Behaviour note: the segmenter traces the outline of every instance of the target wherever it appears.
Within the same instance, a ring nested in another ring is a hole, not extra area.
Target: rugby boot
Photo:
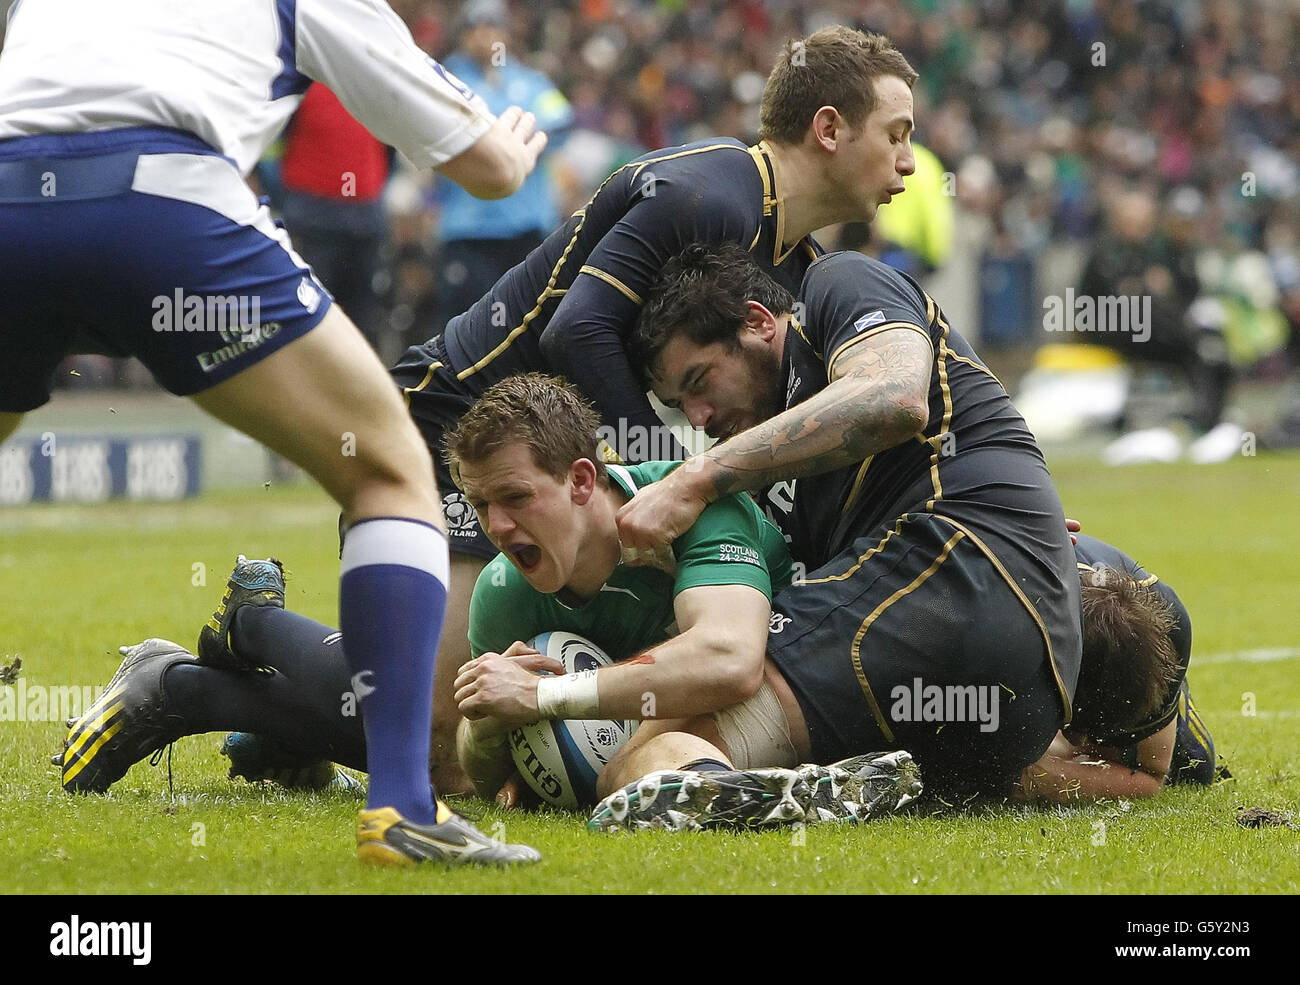
[[[63,788],[70,793],[104,792],[137,762],[164,748],[183,734],[183,724],[180,718],[168,714],[162,683],[164,673],[177,664],[198,662],[194,655],[174,642],[153,637],[133,646],[118,649],[125,658],[101,695],[82,716],[71,724],[60,761]]]
[[[807,823],[832,822],[858,823],[901,810],[919,797],[923,789],[919,769],[908,752],[900,750],[886,753],[872,753],[843,760],[830,766],[804,765],[796,768],[811,794],[804,805]]]
[[[597,805],[588,822],[588,831],[659,829],[678,831],[714,828],[760,828],[802,821],[805,815],[803,804],[811,798],[807,783],[796,771],[787,769],[756,769],[744,771],[656,771],[608,796]]]
[[[240,553],[217,609],[200,630],[197,647],[198,661],[207,666],[235,670],[259,670],[259,665],[236,654],[231,646],[230,631],[236,612],[243,606],[250,605],[283,609],[285,605],[285,582],[282,563],[276,558],[250,561]]]
[[[361,861],[378,866],[411,866],[428,861],[454,865],[507,865],[540,861],[540,854],[527,845],[507,844],[488,837],[442,802],[438,800],[436,823],[423,825],[408,821],[393,807],[384,807],[360,811],[357,832],[357,855]]]

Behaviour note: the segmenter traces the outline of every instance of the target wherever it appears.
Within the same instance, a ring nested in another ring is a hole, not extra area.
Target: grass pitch
[[[1236,779],[1211,789],[1174,789],[1149,802],[1109,802],[1069,809],[1010,807],[940,815],[923,812],[862,827],[740,834],[592,836],[575,813],[509,814],[469,800],[485,828],[540,848],[543,864],[512,871],[370,871],[355,863],[351,835],[360,801],[337,795],[302,795],[226,780],[217,735],[186,738],[175,746],[169,794],[167,765],[138,765],[104,797],[66,797],[48,760],[63,741],[61,721],[0,721],[0,890],[11,893],[825,893],[1294,893],[1300,890],[1300,840],[1292,828],[1241,828],[1235,818],[1243,806],[1295,812],[1300,798],[1300,566],[1296,554],[1300,456],[1243,457],[1215,467],[1180,466],[1111,470],[1077,462],[1053,468],[1068,511],[1088,532],[1116,543],[1177,589],[1194,618],[1192,693]],[[0,513],[0,664],[21,656],[26,687],[102,686],[118,664],[117,645],[161,635],[190,646],[220,594],[235,553],[284,558],[290,571],[288,606],[330,624],[336,624],[336,511],[319,491],[290,486],[165,505],[41,506]]]

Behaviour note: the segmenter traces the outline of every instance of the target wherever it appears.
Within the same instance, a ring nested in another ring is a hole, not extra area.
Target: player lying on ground
[[[578,384],[593,401],[618,453],[628,462],[682,457],[678,442],[664,430],[645,395],[638,368],[626,349],[643,300],[665,261],[693,242],[735,243],[749,250],[758,266],[793,291],[820,250],[809,234],[830,223],[872,220],[878,206],[900,192],[914,168],[911,146],[911,89],[917,74],[886,38],[832,26],[784,46],[766,83],[760,108],[760,142],[753,147],[727,136],[649,152],[610,175],[591,199],[437,337],[408,351],[392,372],[433,457],[449,526],[452,580],[435,688],[434,778],[448,790],[465,781],[455,766],[455,709],[451,685],[456,669],[470,656],[466,643],[470,594],[478,574],[496,552],[441,459],[444,436],[476,398],[497,381],[529,370],[563,374]]]
[[[417,47],[406,27],[385,4],[339,0],[193,0],[184,4],[150,0],[111,6],[90,0],[27,0],[11,7],[0,67],[0,412],[0,441],[16,430],[22,415],[49,400],[49,379],[64,354],[94,351],[139,356],[162,385],[303,467],[339,502],[352,527],[341,563],[340,620],[348,632],[347,665],[365,690],[367,740],[377,765],[358,827],[358,855],[371,862],[405,865],[426,858],[500,862],[536,860],[533,850],[490,841],[432,797],[426,772],[432,678],[448,580],[446,534],[428,453],[376,356],[242,180],[294,111],[313,78],[329,86],[362,123],[421,167],[435,168],[480,196],[512,194],[532,169],[546,139],[516,107],[499,118]],[[63,777],[74,788],[90,759],[122,726],[120,706],[102,703],[80,724],[67,750]]]
[[[452,458],[502,553],[487,568],[476,587],[470,641],[482,667],[501,661],[501,651],[522,654],[510,669],[546,669],[546,662],[511,645],[545,630],[561,629],[587,636],[617,659],[646,654],[637,663],[601,671],[599,717],[645,717],[647,688],[662,715],[691,715],[695,735],[656,744],[669,758],[652,760],[631,746],[605,787],[627,782],[659,763],[681,768],[705,753],[719,765],[754,767],[802,763],[809,755],[800,709],[773,663],[762,660],[768,625],[768,592],[789,582],[790,561],[782,539],[746,496],[729,496],[712,505],[676,544],[677,572],[621,565],[613,512],[644,482],[670,467],[662,464],[626,469],[599,464],[591,411],[560,382],[527,375],[494,386],[453,433]],[[120,681],[126,724],[114,742],[97,752],[90,772],[107,785],[133,764],[183,734],[234,729],[257,733],[228,748],[236,769],[250,778],[334,775],[318,761],[333,759],[364,770],[365,747],[335,631],[284,609],[278,565],[250,561],[278,587],[272,592],[237,591],[230,602],[230,645],[243,661],[267,667],[262,673],[208,668],[175,644],[153,643],[150,663],[134,666]],[[1125,651],[1098,632],[1095,645],[1105,670],[1084,680],[1098,680],[1097,705],[1113,702],[1126,711],[1113,724],[1159,731],[1165,720],[1126,717],[1153,700],[1148,685],[1131,705],[1124,689],[1109,689],[1109,680],[1150,681],[1149,658]],[[462,727],[467,763],[484,796],[492,797],[513,768],[500,739],[506,723],[478,720]],[[1175,625],[1167,628],[1178,652],[1176,684],[1183,684],[1190,647],[1190,627],[1176,595],[1157,585],[1175,608]],[[1098,541],[1083,537],[1080,558],[1121,565],[1145,578],[1134,562]],[[1118,629],[1135,601],[1124,595],[1120,612],[1110,612],[1101,628],[1122,640],[1135,638]],[[653,722],[632,742],[646,744],[654,733],[681,731],[677,722]],[[518,683],[535,698],[540,680],[526,673]],[[1103,597],[1121,582],[1109,577],[1090,591]],[[647,678],[655,669],[675,668],[676,678]],[[738,701],[743,704],[708,714],[693,713]],[[1125,660],[1142,670],[1116,674]],[[259,749],[267,758],[251,763],[249,749]],[[880,787],[879,766],[868,773]]]
[[[1102,797],[1149,797],[1166,785],[1186,783],[1210,784],[1229,773],[1217,763],[1213,741],[1192,700],[1186,678],[1191,651],[1191,617],[1173,589],[1120,550],[1092,537],[1079,533],[1075,547],[1081,582],[1084,657],[1070,730],[1058,734],[1046,753],[1023,773],[1017,796],[1059,802]],[[1135,727],[1125,723],[1138,720],[1120,712],[1128,699],[1124,694],[1134,668],[1147,666],[1137,654],[1153,654],[1152,666],[1160,669],[1137,675],[1148,691],[1141,704],[1158,697],[1152,716]]]
[[[1191,699],[1186,677],[1191,645],[1190,617],[1175,592],[1114,546],[1081,534],[1076,547],[1083,602],[1084,645],[1079,686],[1069,736],[1059,733],[1041,758],[1026,768],[1009,794],[1016,799],[1071,803],[1106,798],[1152,797],[1168,784],[1209,784],[1228,770],[1217,766],[1213,742]],[[601,789],[621,786],[630,777],[640,777],[606,797],[591,815],[593,830],[639,827],[709,826],[717,813],[730,818],[746,791],[745,784],[727,776],[699,775],[699,766],[681,766],[688,754],[699,762],[726,757],[707,724],[696,719],[680,723],[645,722],[613,759],[602,777]],[[822,812],[828,804],[845,808],[844,799],[818,795],[816,786],[801,790],[800,783],[822,778],[801,766],[792,777],[788,771],[757,771],[767,784],[769,818],[778,822],[827,820],[844,815]],[[784,723],[769,717],[752,701],[728,713],[795,734],[798,726],[788,713]],[[806,811],[774,811],[780,799],[772,791],[784,791]],[[882,792],[879,777],[848,789],[851,795]],[[858,779],[872,778],[858,765]]]

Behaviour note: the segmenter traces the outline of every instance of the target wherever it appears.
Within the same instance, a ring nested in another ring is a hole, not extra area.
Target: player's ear
[[[583,458],[573,461],[570,470],[570,493],[572,502],[578,506],[583,506],[591,499],[597,485],[597,470],[595,464],[589,459]]]
[[[772,312],[759,302],[751,300],[747,302],[747,311],[744,329],[759,337],[762,341],[767,342],[774,338],[776,329],[776,319]]]
[[[837,145],[843,126],[843,119],[836,108],[828,104],[819,108],[814,115],[810,128],[813,142],[818,146],[829,152],[833,152],[837,149]]]

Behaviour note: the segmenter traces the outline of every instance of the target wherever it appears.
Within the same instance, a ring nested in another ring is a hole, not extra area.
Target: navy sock
[[[708,758],[701,758],[691,761],[680,768],[684,771],[709,772],[730,772],[734,771],[734,767],[716,759]]]
[[[449,569],[446,535],[431,525],[398,517],[360,520],[349,528],[342,555],[340,591],[340,625],[353,688],[363,715],[370,778],[367,808],[390,806],[415,823],[432,824],[436,816],[428,770],[434,664],[445,610]]]
[[[336,630],[285,609],[250,607],[241,608],[233,620],[231,634],[235,652],[276,669],[272,674],[225,670],[182,663],[168,670],[163,680],[168,714],[181,718],[186,734],[220,731],[255,732],[301,758],[304,764],[324,759],[365,771],[366,751],[361,717],[351,690],[350,673]]]

